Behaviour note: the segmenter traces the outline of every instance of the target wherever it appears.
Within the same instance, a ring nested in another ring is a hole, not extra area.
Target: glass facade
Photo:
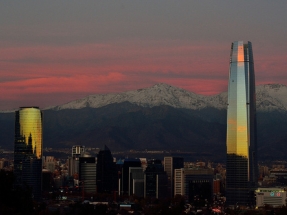
[[[36,156],[37,159],[42,159],[42,114],[39,108],[37,107],[23,107],[18,111],[16,111],[15,132],[15,146],[17,146],[17,144],[23,144],[24,149],[26,147],[29,152]],[[17,149],[16,147],[15,150]]]
[[[40,198],[41,194],[41,185],[42,163],[42,150],[43,146],[42,139],[42,113],[38,107],[22,107],[17,111],[15,113],[15,129],[14,152],[14,171],[16,178],[16,185],[19,186],[26,184],[33,188],[33,192],[34,198]]]
[[[228,91],[227,127],[227,150],[226,191],[227,203],[231,205],[240,204],[246,205],[251,203],[252,190],[256,184],[257,180],[257,156],[256,135],[255,86],[254,68],[252,48],[251,42],[244,44],[243,41],[237,41],[232,43],[231,49]]]

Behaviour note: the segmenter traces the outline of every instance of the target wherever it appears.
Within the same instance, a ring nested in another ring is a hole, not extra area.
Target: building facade
[[[227,124],[227,138],[226,142],[227,146],[226,177],[226,200],[228,205],[233,205],[237,204],[241,205],[252,204],[252,194],[257,184],[258,171],[257,166],[256,115],[255,82],[254,67],[252,47],[251,42],[243,43],[243,41],[237,41],[232,43],[231,49],[230,62],[228,93]]]
[[[112,155],[110,149],[106,146],[105,145],[104,149],[100,150],[97,156],[96,172],[97,178],[97,191],[100,193],[112,193],[116,191],[117,191],[117,182],[118,174],[116,166],[116,163],[114,163]]]
[[[285,189],[276,187],[272,188],[257,188],[259,189],[255,190],[256,202],[256,207],[264,207],[265,205],[269,205],[273,207],[280,207],[284,205],[286,205],[286,197],[287,197]]]
[[[79,178],[82,192],[89,194],[95,194],[96,192],[96,158],[94,157],[80,157],[79,160]]]
[[[17,111],[15,113],[15,129],[14,152],[14,173],[16,177],[15,186],[22,186],[26,184],[32,188],[32,192],[35,199],[41,198],[42,184],[42,151],[43,145],[42,118],[42,113],[38,107],[22,107]]]
[[[85,146],[80,145],[76,145],[72,147],[72,157],[70,157],[68,158],[69,172],[68,171],[69,176],[74,176],[74,174],[79,174],[79,159],[80,157],[84,157],[85,153]]]
[[[195,200],[196,199],[201,200],[205,200],[205,199],[210,202],[212,200],[213,190],[213,170],[208,168],[183,168],[179,169],[175,169],[175,174],[174,195],[181,195],[186,197],[190,202],[194,202]]]
[[[129,196],[134,195],[138,197],[143,197],[144,195],[144,171],[142,167],[129,167]]]
[[[154,160],[149,160],[148,163],[147,167],[144,173],[144,197],[148,197],[160,199],[166,198],[167,196],[168,177],[166,173],[162,164],[161,160],[153,159]]]
[[[179,169],[184,167],[184,159],[181,157],[175,157],[169,156],[171,157],[164,157],[164,171],[167,173],[168,177],[168,193],[169,197],[173,197],[174,195],[174,171],[175,169]]]
[[[119,182],[119,190],[121,195],[129,195],[129,185],[130,172],[129,168],[132,167],[141,167],[141,161],[138,159],[134,159],[128,158],[130,159],[125,159],[121,168],[121,174]]]

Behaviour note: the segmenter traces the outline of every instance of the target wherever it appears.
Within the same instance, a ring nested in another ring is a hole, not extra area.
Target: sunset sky
[[[230,47],[234,40],[252,41],[255,64],[256,85],[271,83],[287,84],[287,1],[248,0],[238,1],[208,1],[204,0],[198,1],[186,0],[182,1],[168,0],[138,0],[96,1],[52,0],[46,1],[14,0],[0,2],[0,110],[15,109],[21,106],[38,106],[42,108],[54,105],[58,105],[93,94],[121,92],[149,87],[158,83],[165,83],[185,89],[199,94],[212,95],[220,93],[227,90]]]

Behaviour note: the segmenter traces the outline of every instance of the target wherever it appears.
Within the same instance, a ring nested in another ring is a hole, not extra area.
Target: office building
[[[168,176],[167,175],[162,164],[161,160],[160,160],[152,159],[154,160],[149,160],[148,163],[147,167],[144,173],[144,197],[148,197],[162,199],[167,197]]]
[[[129,186],[130,172],[129,168],[132,167],[141,167],[141,161],[138,159],[132,159],[128,158],[130,159],[125,159],[122,165],[118,164],[117,164],[121,169],[120,174],[121,174],[119,182],[119,186],[120,194],[123,195],[129,195]]]
[[[134,195],[138,197],[143,197],[144,195],[144,171],[142,167],[129,167],[129,195]]]
[[[14,153],[14,173],[16,177],[15,186],[23,186],[26,184],[32,188],[33,197],[36,199],[41,199],[42,183],[42,150],[43,146],[42,139],[42,113],[38,107],[22,107],[17,111],[15,113],[15,130]]]
[[[44,169],[46,169],[53,173],[55,170],[56,165],[56,161],[54,157],[52,156],[43,156],[44,166],[43,164]]]
[[[68,167],[69,165],[68,174],[70,176],[74,176],[75,174],[79,174],[79,159],[80,157],[84,157],[85,153],[85,146],[80,145],[76,145],[72,147],[72,157],[69,157],[68,160]]]
[[[170,156],[172,157],[164,157],[164,171],[167,173],[168,177],[168,195],[169,197],[173,197],[174,195],[174,171],[175,169],[179,169],[184,167],[184,159],[181,157],[174,157]]]
[[[231,49],[228,91],[227,125],[227,138],[226,142],[227,146],[226,177],[226,200],[228,205],[245,205],[252,204],[253,192],[257,184],[258,171],[257,167],[256,124],[256,115],[255,84],[254,66],[252,48],[251,42],[243,43],[243,41],[237,41],[232,43]]]
[[[106,146],[104,146],[104,149],[100,150],[97,156],[97,162],[96,167],[97,167],[96,171],[97,179],[97,192],[100,193],[111,193],[117,191],[117,182],[118,174],[116,166],[116,164],[113,160],[113,158],[110,149]]]
[[[72,157],[76,157],[80,158],[78,157],[83,157],[85,153],[85,146],[80,145],[76,145],[72,147]]]
[[[79,160],[79,178],[81,186],[83,193],[91,194],[95,194],[96,192],[96,158],[94,157],[80,157]]]
[[[205,199],[210,202],[211,202],[213,193],[213,170],[208,168],[194,167],[196,168],[187,168],[175,169],[175,185],[174,195],[181,195],[186,197],[190,202],[194,202],[196,199],[200,201],[205,201]]]

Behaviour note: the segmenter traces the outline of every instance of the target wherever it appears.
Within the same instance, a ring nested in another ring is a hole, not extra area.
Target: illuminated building
[[[226,178],[226,198],[227,204],[232,205],[238,204],[239,205],[253,204],[252,199],[252,191],[256,187],[258,174],[257,168],[256,123],[256,115],[255,84],[255,80],[252,47],[251,42],[244,44],[243,41],[237,41],[232,43],[231,49],[229,78],[228,91],[227,125],[227,141],[226,139],[227,149]]]
[[[33,195],[35,199],[41,198],[42,174],[42,150],[43,146],[42,139],[42,113],[38,107],[21,107],[15,114],[15,131],[14,154],[14,171],[16,178],[15,186],[22,186],[27,183],[32,189]]]
[[[274,187],[276,188],[257,188],[259,189],[255,190],[256,198],[256,207],[263,207],[266,205],[268,205],[274,207],[282,207],[282,205],[286,205],[286,200],[287,194],[286,196],[286,191],[282,188]]]

